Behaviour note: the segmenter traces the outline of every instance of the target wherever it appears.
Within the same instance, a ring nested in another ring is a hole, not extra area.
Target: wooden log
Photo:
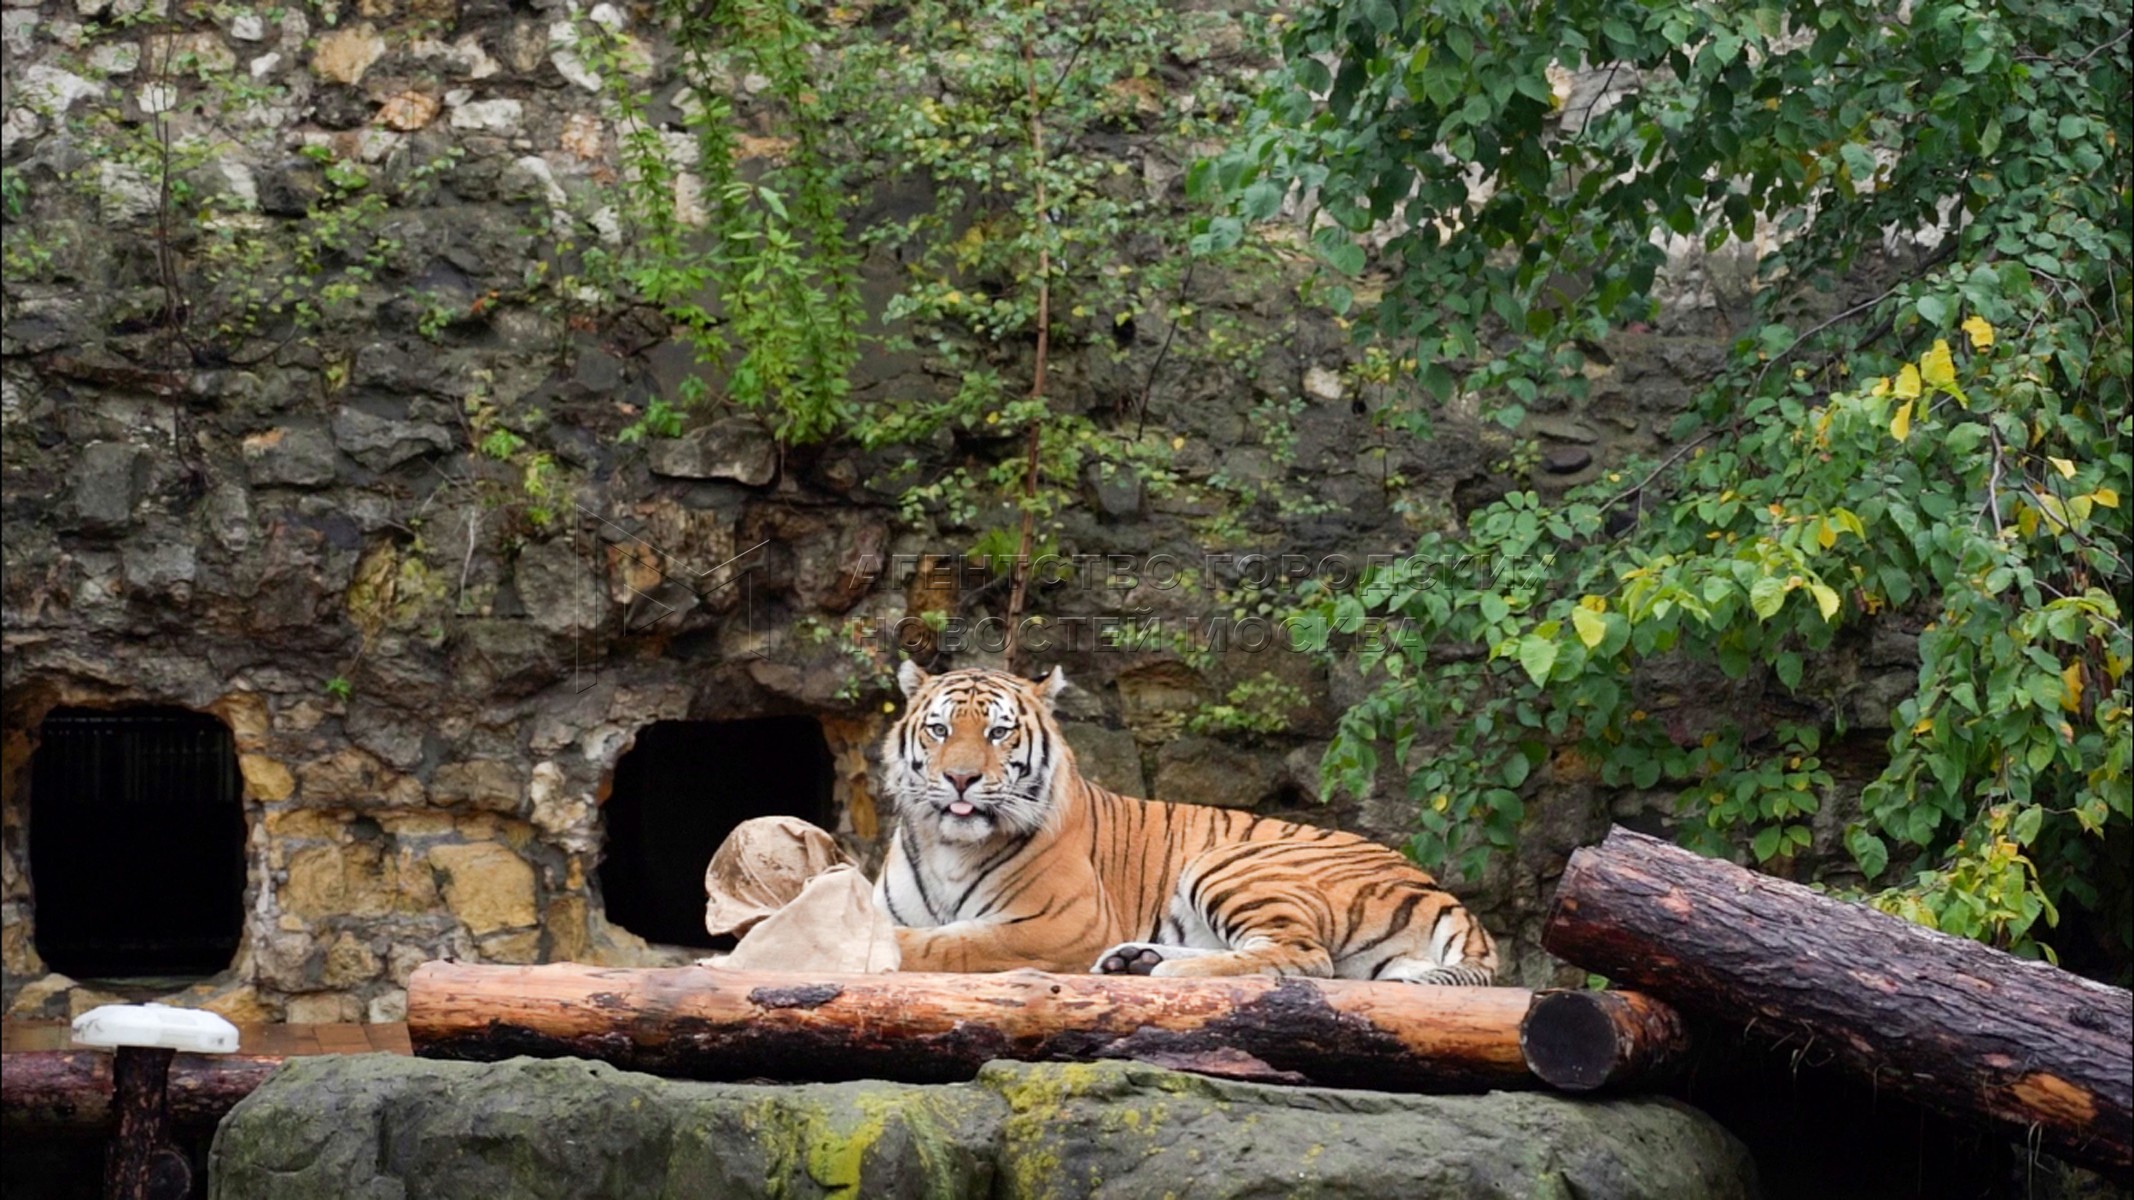
[[[122,1045],[113,1053],[114,1105],[116,1112],[116,1129],[106,1152],[105,1200],[182,1200],[191,1190],[190,1166],[185,1157],[167,1143],[166,1081],[176,1052],[172,1049]]]
[[[1526,1064],[1539,1079],[1560,1090],[1582,1092],[1606,1088],[1619,1090],[1658,1082],[1667,1077],[1688,1054],[1689,1037],[1681,1017],[1671,1007],[1647,994],[1616,991],[1563,990],[1537,992],[1521,1026],[1520,1041]]]
[[[1520,1052],[1518,1032],[1532,995],[1522,989],[1425,987],[1409,984],[1252,976],[1205,979],[1055,975],[1032,970],[980,975],[904,973],[815,977],[704,968],[612,969],[575,965],[493,966],[432,962],[418,968],[410,982],[407,1023],[415,1051],[429,1057],[493,1060],[519,1054],[597,1058],[628,1069],[702,1079],[842,1080],[864,1078],[930,1082],[968,1079],[988,1059],[1054,1060],[1133,1059],[1234,1077],[1401,1091],[1469,1091],[1536,1086]]]
[[[1552,953],[1700,1015],[1798,1039],[1873,1081],[1876,1087],[1949,1112],[1983,1116],[2001,1124],[2012,1139],[2041,1143],[2069,1159],[2127,1177],[2134,1139],[2134,995],[2043,964],[2025,960],[1618,828],[1599,846],[1572,855],[1545,927],[1543,944]]]
[[[114,1121],[113,1055],[105,1052],[83,1050],[10,1052],[0,1057],[0,1126],[23,1130],[57,1129],[110,1130]],[[184,1133],[212,1130],[224,1115],[278,1068],[283,1058],[267,1056],[177,1054],[169,1070],[165,1095],[170,1124]]]

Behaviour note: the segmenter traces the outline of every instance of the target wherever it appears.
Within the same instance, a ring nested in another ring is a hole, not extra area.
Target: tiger
[[[1361,836],[1233,810],[1140,799],[1105,790],[1084,778],[1052,712],[1068,681],[1057,667],[1039,683],[989,669],[961,669],[933,675],[907,660],[897,674],[908,707],[883,740],[884,789],[898,820],[874,896],[895,927],[904,971],[988,972],[1018,969],[1185,977],[1260,974],[1486,987],[1498,969],[1495,943],[1476,916],[1402,854]]]

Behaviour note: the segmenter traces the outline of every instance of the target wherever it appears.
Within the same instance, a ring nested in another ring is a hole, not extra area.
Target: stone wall
[[[902,521],[875,457],[846,446],[783,453],[748,416],[703,414],[682,438],[633,447],[614,435],[691,369],[655,320],[576,320],[525,285],[548,222],[617,168],[615,131],[574,52],[564,8],[483,0],[379,0],[198,12],[145,0],[5,0],[10,253],[0,351],[5,557],[0,824],[5,1000],[17,1015],[75,1012],[101,998],[39,962],[26,851],[27,778],[40,720],[56,705],[180,704],[227,721],[242,757],[249,869],[244,942],[231,968],[176,997],[241,1019],[388,1020],[402,1013],[407,975],[419,960],[653,962],[680,958],[607,922],[596,883],[608,780],[636,732],[655,720],[806,713],[820,719],[836,760],[840,836],[874,855],[883,824],[866,773],[892,703],[887,640],[855,644],[842,631],[954,608],[998,611],[999,590],[938,588],[902,564],[969,549],[972,527]],[[1745,272],[1686,259],[1660,328],[1619,339],[1585,402],[1532,417],[1529,448],[1448,411],[1431,439],[1382,442],[1336,326],[1281,304],[1265,280],[1215,280],[1200,299],[1275,337],[1265,357],[1240,369],[1157,377],[1149,421],[1172,434],[1184,487],[1164,494],[1098,477],[1054,533],[1063,552],[1087,556],[1399,553],[1418,522],[1443,522],[1515,486],[1561,491],[1647,448],[1719,363],[1726,311],[1744,299]],[[1229,565],[1185,587],[1066,585],[1036,601],[1071,637],[1036,658],[1077,680],[1062,714],[1093,775],[1128,792],[1301,815],[1403,841],[1414,819],[1395,779],[1365,799],[1318,805],[1316,759],[1359,681],[1344,668],[1286,652],[1109,651],[1075,620],[1131,614],[1183,623],[1232,612],[1258,568]],[[363,169],[392,242],[311,338],[209,334],[244,274],[187,272],[227,230],[299,237],[342,164]],[[1564,770],[1536,774],[1529,835],[1515,859],[1474,890],[1521,982],[1560,975],[1531,938],[1550,883],[1569,850],[1641,806]],[[1124,362],[1070,352],[1056,366],[1061,402],[1106,412],[1138,393],[1161,353],[1162,329],[1135,329]],[[107,110],[146,147],[177,146],[189,195],[214,197],[221,225],[170,231],[151,167],[79,132],[86,115]],[[1189,717],[1263,673],[1298,689],[1284,733],[1252,736],[1186,734]],[[546,522],[530,511],[519,468],[479,451],[484,429],[500,425],[553,458],[560,482]],[[669,55],[641,15],[604,9],[634,36],[652,112],[678,130]],[[1180,203],[1177,164],[1131,136],[1118,144],[1134,178]],[[885,357],[867,363],[861,393],[942,386],[920,363]],[[950,440],[918,449],[922,470],[1014,454],[1014,441]],[[1668,703],[1692,715],[1711,700],[1686,678]],[[705,571],[758,544],[740,580]]]

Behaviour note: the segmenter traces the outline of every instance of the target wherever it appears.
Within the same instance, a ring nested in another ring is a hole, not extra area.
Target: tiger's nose
[[[977,773],[944,772],[944,777],[955,789],[959,796],[965,794],[971,785],[977,781],[981,776]]]

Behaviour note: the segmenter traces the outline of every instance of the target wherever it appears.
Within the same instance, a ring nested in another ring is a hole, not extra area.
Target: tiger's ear
[[[908,699],[914,696],[931,677],[928,673],[911,660],[906,660],[899,667],[897,677],[902,694]]]
[[[1069,683],[1061,667],[1056,666],[1045,678],[1037,683],[1037,693],[1049,706],[1067,689]]]

